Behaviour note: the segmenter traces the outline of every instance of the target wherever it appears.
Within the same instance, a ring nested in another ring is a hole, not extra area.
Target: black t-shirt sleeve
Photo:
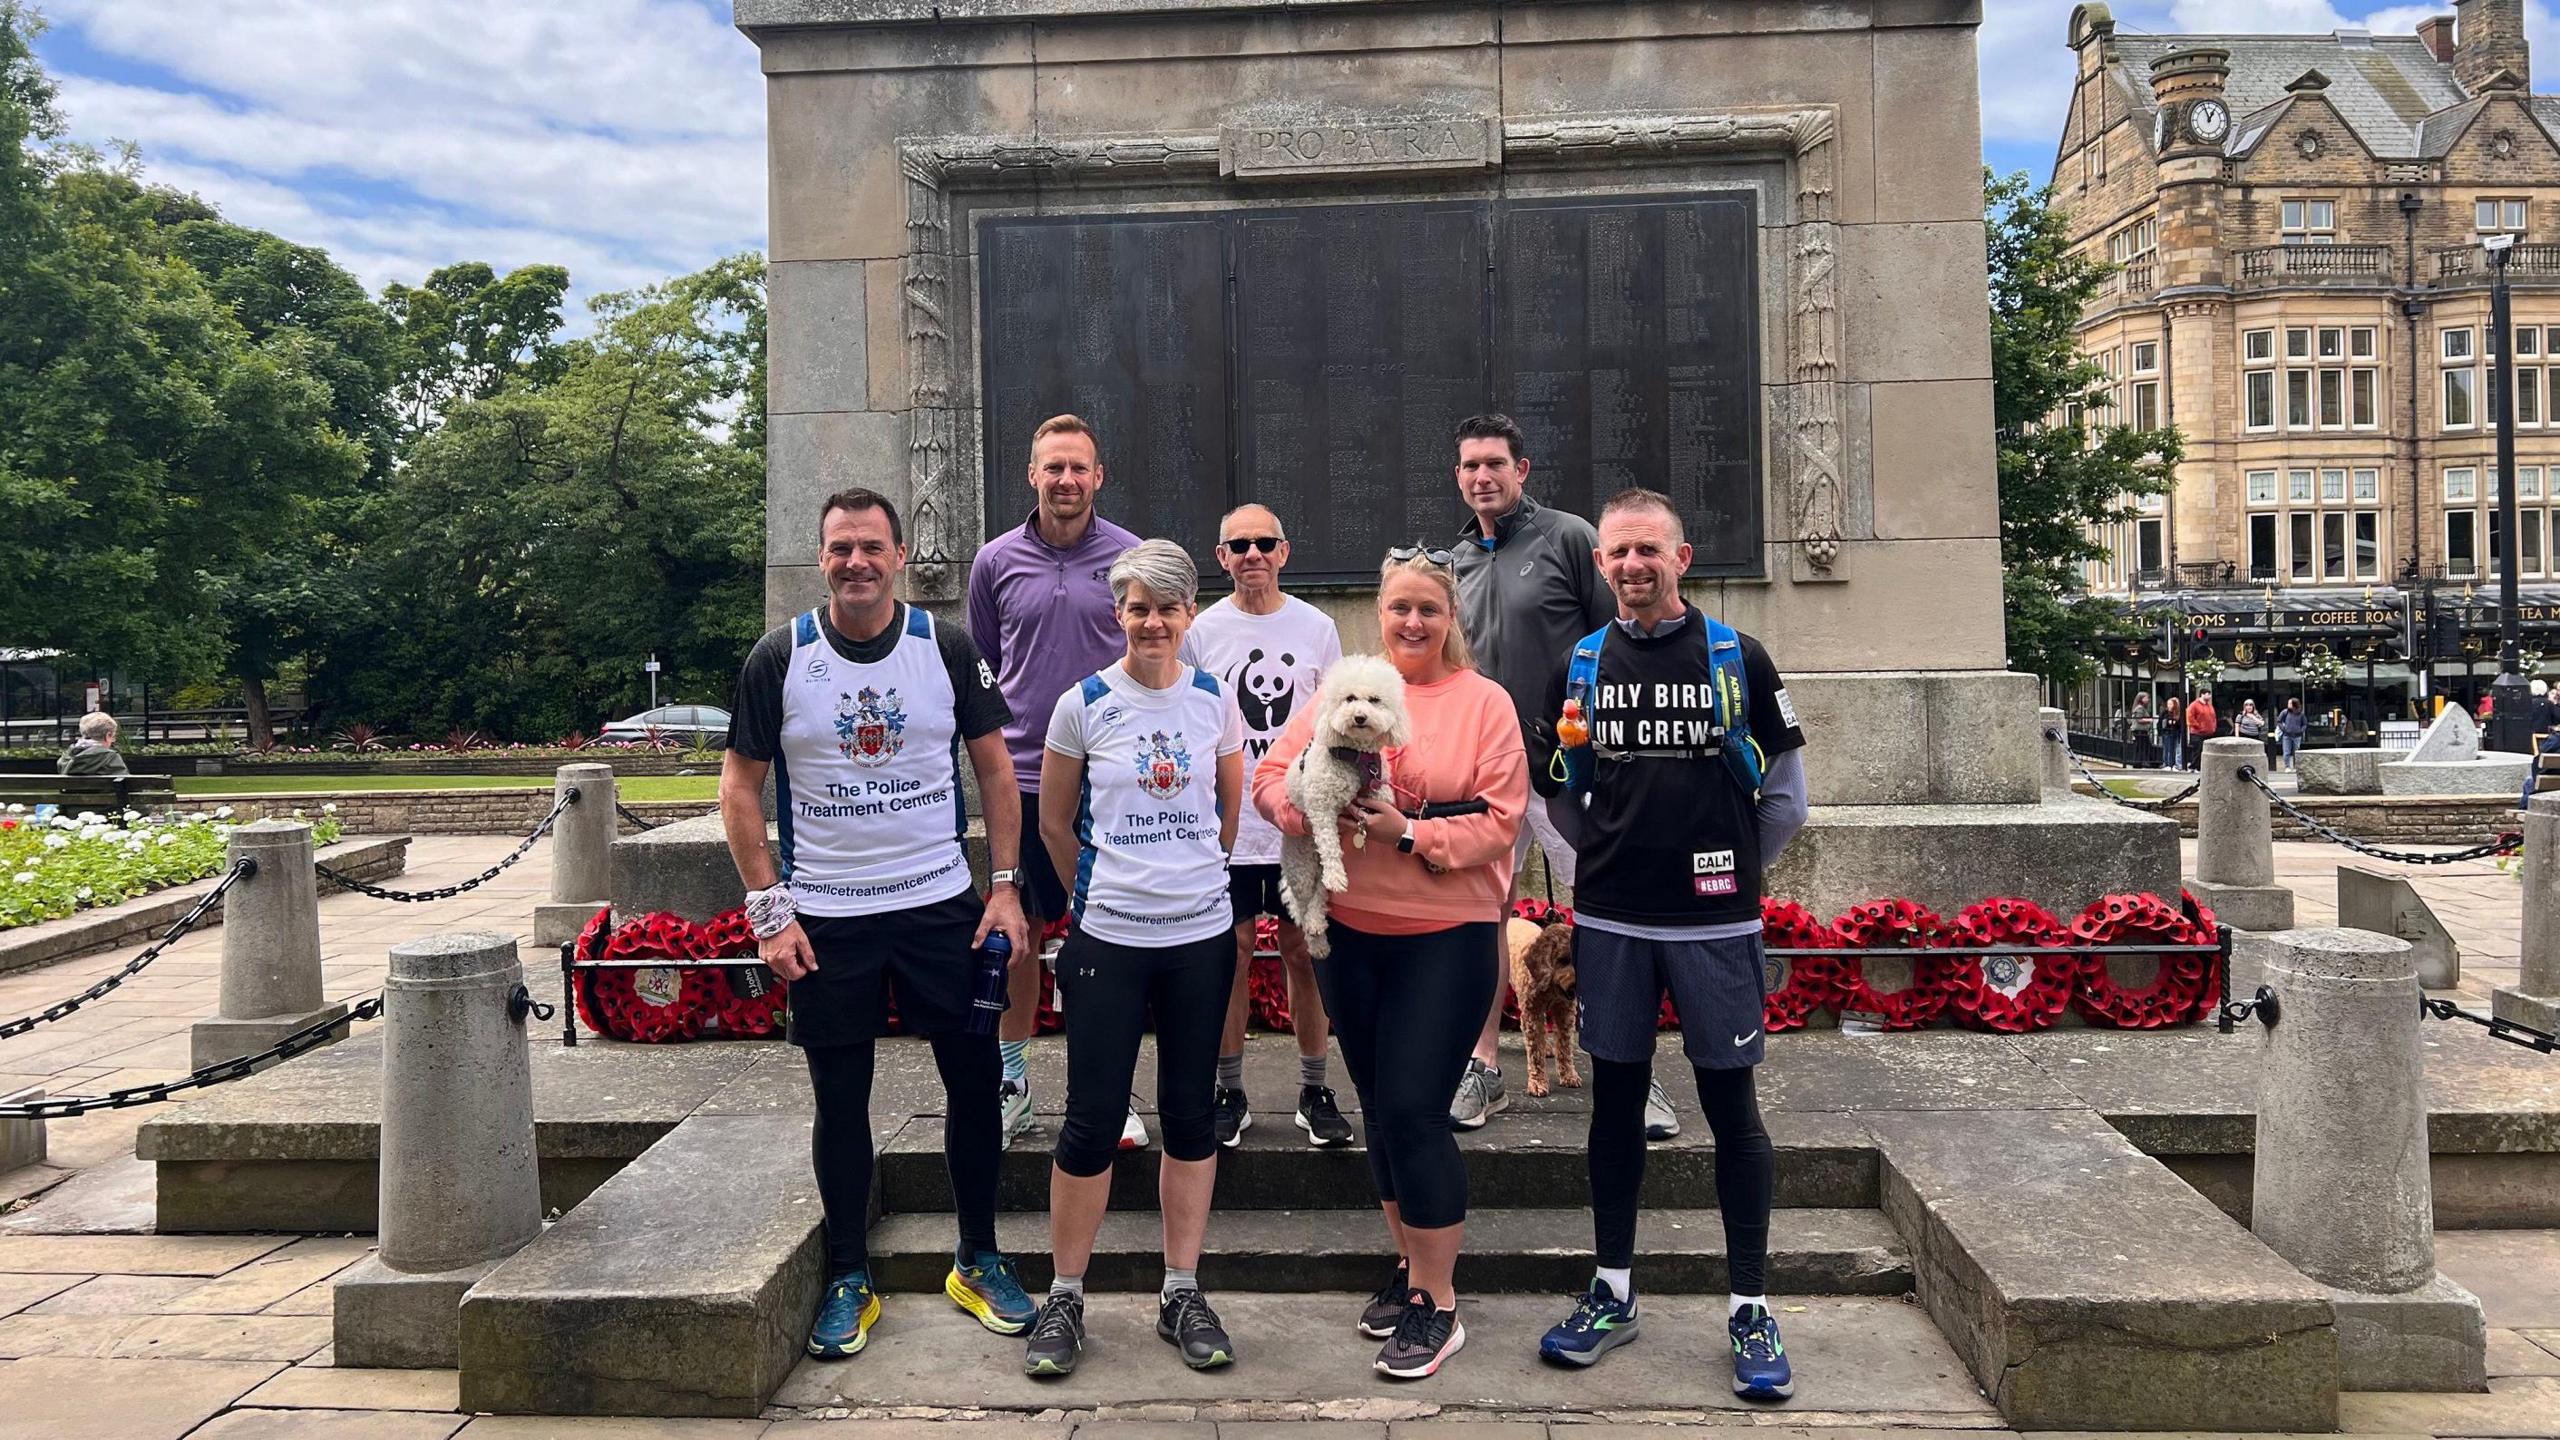
[[[1003,729],[1014,718],[996,683],[993,667],[983,659],[969,633],[958,625],[940,624],[935,627],[938,647],[956,698],[956,719],[963,741],[973,741]]]
[[[728,747],[748,759],[770,763],[778,753],[782,711],[782,687],[792,647],[790,626],[781,627],[764,635],[746,658],[731,697]]]
[[[1792,702],[1786,698],[1783,679],[1763,646],[1755,639],[1745,635],[1741,639],[1744,656],[1748,719],[1752,737],[1767,758],[1805,746],[1805,737],[1796,723]]]

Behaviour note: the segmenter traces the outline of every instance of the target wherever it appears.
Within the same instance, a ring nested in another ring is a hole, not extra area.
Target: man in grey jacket
[[[1532,465],[1521,428],[1506,414],[1485,414],[1464,419],[1456,428],[1456,480],[1472,515],[1453,550],[1462,628],[1482,672],[1509,692],[1525,729],[1544,718],[1536,714],[1555,667],[1576,643],[1614,618],[1617,602],[1597,571],[1595,527],[1581,516],[1540,505],[1523,492]],[[1452,1105],[1452,1119],[1460,1128],[1474,1129],[1507,1106],[1497,1047],[1504,986],[1498,986],[1495,1003]],[[1570,888],[1574,878],[1574,839],[1579,816],[1568,797],[1529,805],[1518,851],[1522,857],[1534,835],[1555,880]]]
[[[126,776],[129,772],[126,763],[114,747],[118,733],[117,721],[103,711],[93,711],[82,716],[78,726],[78,740],[57,759],[57,772],[63,775]]]

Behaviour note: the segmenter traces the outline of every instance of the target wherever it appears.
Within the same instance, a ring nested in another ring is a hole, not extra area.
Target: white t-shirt
[[[1250,614],[1236,606],[1231,596],[1203,610],[1185,637],[1183,659],[1216,677],[1231,694],[1241,717],[1247,773],[1261,760],[1300,706],[1312,703],[1323,674],[1342,654],[1336,623],[1320,609],[1298,598],[1284,596],[1279,610],[1267,615]],[[1231,854],[1235,864],[1275,865],[1280,861],[1281,834],[1248,803],[1241,818]]]
[[[1216,759],[1239,752],[1243,744],[1240,715],[1217,679],[1187,665],[1174,686],[1160,690],[1143,687],[1116,662],[1062,695],[1050,719],[1046,747],[1085,762],[1078,814],[1080,852],[1070,910],[1086,933],[1115,943],[1155,948],[1198,941],[1230,932],[1232,915],[1220,842]]]

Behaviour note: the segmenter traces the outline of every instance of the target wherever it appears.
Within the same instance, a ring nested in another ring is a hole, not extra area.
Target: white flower
[[[13,814],[21,814],[26,812],[26,806],[21,803],[10,803],[6,808],[6,813]]]
[[[124,849],[129,854],[141,854],[144,850],[146,845],[139,839],[127,840]]]
[[[43,842],[46,849],[51,850],[59,850],[68,846],[71,842],[70,837],[59,835],[46,835]]]
[[[291,818],[299,820],[304,818],[305,812],[302,808],[296,807],[290,811]]]
[[[31,884],[35,881],[36,877],[32,871],[20,871],[13,878],[13,883],[22,885]]]
[[[130,824],[142,821],[144,817],[138,810],[126,809],[122,814],[122,818],[126,823]]]
[[[230,819],[234,813],[234,807],[226,805],[217,809],[214,813],[216,819]]]
[[[164,846],[176,843],[178,837],[173,834],[164,832],[157,837],[157,844]]]
[[[334,815],[339,809],[337,802],[325,802],[322,808],[323,813],[329,815]]]
[[[94,891],[90,886],[80,886],[75,893],[75,898],[82,901],[93,899]]]

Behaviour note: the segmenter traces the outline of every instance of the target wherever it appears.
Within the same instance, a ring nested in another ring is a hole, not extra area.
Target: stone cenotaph
[[[1207,556],[1222,511],[1249,498],[1273,507],[1292,533],[1290,588],[1337,614],[1348,649],[1373,647],[1375,566],[1386,546],[1458,534],[1452,424],[1486,408],[1513,413],[1531,436],[1533,496],[1584,514],[1628,484],[1670,492],[1699,551],[1692,601],[1767,642],[1808,732],[1814,820],[1770,885],[1824,912],[1897,893],[1944,910],[2016,893],[2068,912],[2111,890],[2177,891],[2173,826],[2040,784],[2037,682],[2004,667],[1973,0],[1410,3],[1388,0],[736,0],[768,80],[771,240],[767,621],[817,602],[813,517],[824,494],[853,483],[884,490],[906,509],[913,600],[956,616],[975,547],[1025,518],[1028,434],[1048,414],[1083,414],[1101,435],[1104,514]]]

